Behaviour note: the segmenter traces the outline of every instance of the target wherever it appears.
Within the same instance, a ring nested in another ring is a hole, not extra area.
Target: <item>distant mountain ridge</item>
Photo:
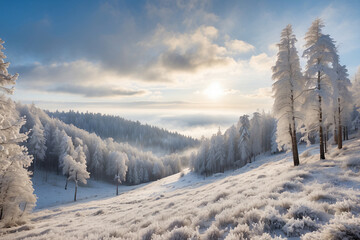
[[[50,117],[59,119],[60,120],[67,124],[72,124],[77,127],[91,133],[95,133],[102,138],[112,138],[116,141],[121,142],[126,142],[139,148],[146,149],[158,150],[167,153],[172,153],[183,150],[187,148],[197,146],[199,141],[191,137],[187,136],[158,127],[140,123],[139,121],[131,121],[118,116],[108,115],[97,113],[84,113],[71,110],[67,112],[62,111],[62,112],[57,111],[53,112],[49,111],[45,111]]]

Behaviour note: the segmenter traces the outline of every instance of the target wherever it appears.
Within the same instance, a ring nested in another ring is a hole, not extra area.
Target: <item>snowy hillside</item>
[[[205,178],[187,170],[182,178],[180,173],[151,183],[113,198],[64,206],[36,212],[31,215],[32,221],[26,225],[15,228],[1,229],[1,239],[56,239],[60,237],[66,239],[108,239],[113,238],[136,239],[261,239],[279,238],[308,239],[346,239],[360,239],[360,178],[359,174],[360,162],[360,139],[345,142],[343,150],[331,149],[326,160],[319,160],[318,147],[303,148],[300,157],[301,166],[293,167],[291,154],[281,154],[264,157],[238,170]]]
[[[60,205],[69,204],[73,203],[75,183],[70,181],[66,191],[64,188],[66,177],[62,175],[57,175],[54,173],[48,173],[47,181],[45,181],[46,176],[44,171],[38,171],[32,179],[33,184],[34,188],[34,192],[37,196],[37,200],[35,208],[35,211],[43,209]],[[98,199],[113,197],[116,195],[116,186],[112,184],[102,181],[91,179],[89,179],[86,185],[82,185],[78,188],[77,201],[82,202]],[[146,185],[146,183],[133,186],[119,185],[119,193],[126,192]]]

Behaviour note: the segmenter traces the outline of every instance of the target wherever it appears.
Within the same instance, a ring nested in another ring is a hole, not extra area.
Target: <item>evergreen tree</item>
[[[304,51],[303,56],[307,58],[307,62],[305,74],[306,80],[306,86],[309,91],[306,95],[304,107],[305,105],[308,113],[306,122],[310,129],[310,126],[317,126],[319,130],[320,154],[320,159],[325,159],[324,130],[324,124],[326,117],[324,114],[324,107],[325,109],[324,101],[331,102],[332,81],[330,80],[334,78],[334,71],[331,66],[334,62],[335,57],[333,40],[327,35],[322,34],[323,23],[321,19],[316,19],[312,24],[305,36],[306,43],[305,45],[306,49]],[[316,115],[310,110],[316,109]]]
[[[224,144],[224,138],[221,132],[220,128],[219,128],[215,138],[215,145],[212,147],[214,147],[215,155],[215,171],[218,172],[224,172],[225,168],[226,160]]]
[[[299,99],[295,99],[302,93],[303,85],[302,77],[299,59],[295,45],[297,40],[292,30],[292,26],[288,25],[281,33],[281,39],[278,45],[279,50],[277,57],[276,65],[272,67],[273,75],[272,77],[275,82],[272,87],[274,99],[273,112],[278,121],[277,124],[277,140],[278,146],[284,146],[288,149],[291,145],[293,156],[294,167],[299,165],[299,158],[296,134],[296,118],[298,117]]]
[[[262,122],[262,118],[259,112],[254,112],[253,115],[252,119],[250,121],[250,129],[249,127],[250,135],[250,141],[251,157],[253,157],[255,159],[256,156],[262,152],[262,134],[263,128],[261,124]]]
[[[6,97],[6,94],[12,94],[15,87],[8,87],[15,85],[18,74],[13,75],[9,74],[7,70],[9,63],[3,61],[6,57],[3,52],[3,42],[0,38],[0,90],[4,93],[0,95],[0,222],[10,225],[23,222],[30,211],[35,205],[36,199],[30,178],[29,173],[27,169],[30,165],[32,161],[32,157],[28,155],[27,148],[21,145],[19,145],[27,139],[27,134],[20,133],[20,129],[25,123],[25,119],[18,116],[14,103],[11,99]]]
[[[117,152],[110,152],[109,157],[109,162],[107,170],[108,175],[114,175],[114,179],[116,183],[117,186],[116,191],[116,195],[118,195],[118,185],[122,183],[122,181],[125,181],[126,177],[127,167],[126,162],[128,161],[128,157],[125,153]],[[154,173],[157,174],[157,172]]]
[[[239,151],[240,163],[240,167],[245,165],[246,163],[251,162],[251,151],[250,134],[249,129],[250,131],[250,125],[249,116],[247,115],[243,115],[242,117],[241,115],[239,122],[240,122],[239,137],[238,147]]]
[[[42,126],[40,121],[34,125],[30,139],[28,142],[29,153],[33,155],[34,159],[33,163],[34,167],[33,169],[34,171],[37,166],[37,161],[44,161],[46,153],[47,148],[46,145],[46,139],[44,135],[44,130]]]
[[[236,128],[233,124],[228,131],[227,138],[227,157],[226,164],[228,168],[229,168],[233,167],[235,162],[236,162],[236,146],[237,148],[236,137],[237,135]]]
[[[359,66],[356,73],[355,74],[354,79],[353,81],[351,90],[353,95],[354,105],[357,107],[355,108],[360,108],[360,66]]]
[[[336,78],[334,80],[333,84],[334,88],[333,97],[333,105],[335,109],[335,116],[337,119],[337,126],[338,132],[337,130],[338,135],[337,137],[338,149],[342,149],[342,131],[343,127],[348,125],[346,123],[350,114],[351,107],[350,104],[352,102],[351,95],[349,88],[351,87],[351,83],[348,77],[347,69],[345,65],[340,65],[338,56],[335,61],[335,65],[334,66],[336,74]]]
[[[79,181],[84,184],[86,184],[87,180],[90,176],[86,169],[86,156],[83,150],[83,149],[82,145],[78,145],[75,150],[75,158],[69,158],[70,169],[69,176],[69,180],[73,180],[75,182],[75,186],[74,201],[76,201],[78,184]]]

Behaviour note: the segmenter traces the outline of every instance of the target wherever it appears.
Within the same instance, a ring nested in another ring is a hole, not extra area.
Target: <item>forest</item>
[[[292,151],[294,166],[301,165],[298,150],[298,144],[319,144],[319,159],[326,159],[328,144],[335,144],[341,150],[343,140],[348,140],[350,135],[360,128],[360,69],[351,84],[346,66],[341,64],[335,40],[328,35],[322,32],[324,25],[321,19],[315,19],[305,36],[306,48],[302,55],[307,65],[303,71],[300,66],[300,59],[295,45],[297,41],[290,25],[286,26],[281,33],[276,64],[272,68],[272,88],[274,100],[273,110],[269,113],[256,111],[250,115],[240,116],[239,121],[227,129],[222,133],[221,129],[209,138],[204,137],[200,140],[156,127],[126,120],[116,116],[89,113],[44,111],[34,105],[28,105],[13,102],[7,95],[14,91],[13,87],[18,76],[9,74],[7,70],[9,63],[4,61],[2,41],[0,43],[0,83],[3,93],[1,96],[0,167],[0,219],[6,221],[9,225],[21,223],[31,211],[36,202],[31,179],[40,170],[64,175],[64,189],[70,182],[76,184],[74,201],[76,201],[77,187],[86,184],[89,178],[130,185],[153,181],[181,172],[185,168],[189,167],[195,172],[207,176],[224,171],[243,167],[247,164],[255,161],[260,154],[274,154],[285,151]]]

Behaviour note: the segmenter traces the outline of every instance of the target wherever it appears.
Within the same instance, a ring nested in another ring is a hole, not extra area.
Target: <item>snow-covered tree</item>
[[[250,129],[249,127],[250,135],[250,141],[251,153],[251,157],[253,157],[255,159],[256,156],[262,152],[262,134],[263,128],[261,124],[262,122],[262,117],[260,113],[259,112],[255,112],[254,111],[253,116],[250,121]]]
[[[86,169],[86,156],[83,150],[83,149],[82,145],[78,145],[75,150],[75,158],[69,158],[69,162],[70,166],[69,167],[70,170],[69,175],[69,180],[73,180],[75,182],[75,186],[74,201],[76,201],[78,184],[79,181],[84,184],[86,184],[87,180],[90,176]]]
[[[59,160],[59,164],[62,169],[62,172],[66,177],[65,191],[67,189],[68,181],[70,176],[70,172],[75,160],[74,159],[76,156],[75,148],[74,147],[71,137],[68,136],[64,130],[63,129],[60,133],[59,137],[61,141],[60,144],[60,150],[61,154]]]
[[[25,123],[25,119],[18,116],[14,103],[11,99],[6,97],[7,93],[12,95],[18,74],[13,75],[9,74],[7,70],[9,63],[3,61],[6,57],[3,52],[3,42],[0,38],[0,90],[3,94],[0,94],[0,222],[10,225],[18,223],[25,219],[30,210],[35,206],[36,199],[30,178],[29,173],[27,169],[30,165],[32,161],[32,157],[28,155],[26,147],[19,145],[27,139],[27,134],[21,134],[20,129]]]
[[[210,141],[204,137],[202,137],[201,140],[201,144],[197,154],[197,156],[194,162],[193,163],[193,167],[195,171],[206,176],[211,173],[206,168],[208,160],[210,145]]]
[[[216,141],[216,134],[213,134],[211,138],[210,139],[210,145],[209,152],[207,157],[206,170],[207,172],[212,173],[216,172],[217,166],[219,163],[216,158],[216,147],[215,149]]]
[[[213,146],[215,150],[215,159],[216,171],[224,172],[226,165],[226,158],[225,151],[224,138],[221,132],[220,128],[219,128],[215,138],[215,145]]]
[[[101,177],[101,173],[103,168],[104,168],[104,162],[103,147],[103,143],[98,141],[95,144],[95,150],[92,156],[91,167],[92,171],[93,169],[95,179]]]
[[[240,124],[239,135],[238,149],[240,161],[240,167],[251,161],[251,154],[250,129],[250,125],[249,116],[247,115],[242,115],[239,120]]]
[[[294,166],[299,165],[299,155],[298,153],[296,129],[297,129],[296,118],[298,117],[299,103],[299,97],[302,93],[303,85],[303,79],[301,71],[299,59],[295,45],[297,39],[293,33],[291,25],[287,25],[283,30],[281,34],[281,39],[278,45],[279,51],[277,55],[277,60],[275,65],[272,69],[273,73],[272,77],[274,81],[272,88],[274,99],[275,97],[273,108],[274,115],[277,119],[277,140],[278,146],[284,146],[288,148],[291,146],[293,157]]]
[[[279,146],[277,142],[278,137],[277,136],[277,124],[274,120],[274,125],[271,138],[271,153],[276,153],[280,150],[281,150],[283,149],[279,149]]]
[[[227,134],[227,142],[226,140],[227,147],[227,151],[226,166],[227,164],[228,168],[233,167],[236,161],[236,156],[237,150],[236,152],[237,144],[237,138],[236,140],[237,134],[236,127],[233,125],[228,129]]]
[[[338,148],[341,149],[342,147],[342,130],[343,126],[348,126],[347,121],[350,122],[349,120],[351,108],[351,104],[352,100],[351,97],[351,93],[349,89],[351,87],[351,83],[348,77],[348,73],[345,65],[340,65],[338,55],[334,63],[334,68],[336,73],[336,77],[333,83],[334,88],[333,97],[333,105],[336,110],[335,118],[337,119],[336,124],[337,122],[338,136],[337,135]]]
[[[359,66],[356,73],[355,74],[351,90],[352,91],[354,103],[357,108],[360,108],[360,66]]]
[[[34,164],[34,172],[37,165],[37,161],[44,161],[46,153],[47,148],[46,145],[46,139],[44,135],[44,131],[43,126],[42,127],[40,120],[39,122],[35,124],[32,130],[32,133],[28,142],[29,153],[33,155],[34,159],[33,166]]]
[[[126,154],[121,152],[115,151],[117,152],[110,152],[109,157],[109,163],[107,167],[107,173],[110,175],[115,175],[114,179],[116,183],[117,187],[116,188],[116,195],[118,195],[118,185],[122,183],[122,181],[125,181],[126,177],[127,167],[126,163],[128,160],[128,158]],[[157,174],[157,172],[154,173]]]
[[[306,123],[310,131],[313,126],[318,127],[319,131],[320,153],[320,159],[325,159],[324,132],[324,123],[326,119],[324,108],[325,108],[324,101],[331,102],[332,88],[333,88],[331,79],[333,79],[335,74],[332,66],[334,62],[335,54],[335,47],[332,39],[327,35],[322,34],[322,29],[324,25],[321,19],[316,19],[312,24],[305,36],[306,43],[303,55],[307,60],[305,75],[306,79],[306,88],[309,90],[305,96],[305,104],[307,116]],[[315,115],[313,109],[315,109]]]

